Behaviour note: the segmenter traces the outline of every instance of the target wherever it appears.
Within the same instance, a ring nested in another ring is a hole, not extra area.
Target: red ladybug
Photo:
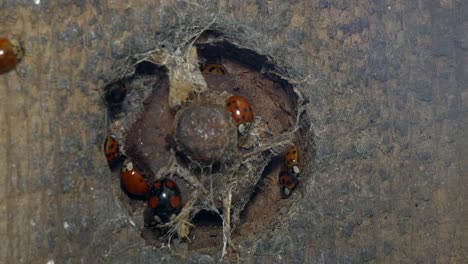
[[[122,162],[122,157],[124,156],[120,153],[119,148],[119,143],[110,135],[109,134],[106,138],[104,145],[104,152],[110,168],[112,169],[116,167],[116,165],[117,165]]]
[[[226,107],[229,112],[231,112],[233,120],[239,127],[239,132],[244,132],[247,124],[253,122],[254,118],[254,113],[251,106],[247,100],[243,97],[235,95],[229,97],[226,101]]]
[[[219,64],[211,63],[212,64],[208,64],[202,69],[202,73],[205,75],[223,75],[227,74],[227,70],[226,69],[223,65]]]
[[[23,56],[23,50],[20,44],[17,40],[12,40],[1,38],[0,39],[0,73],[3,73],[8,71],[12,69],[18,62]]]
[[[120,176],[121,184],[124,190],[128,192],[129,194],[141,197],[144,197],[149,191],[150,187],[142,173],[138,170],[132,161],[127,158],[124,162],[122,167]]]
[[[284,198],[285,197],[289,197],[297,186],[299,182],[295,174],[289,174],[289,173],[285,171],[281,171],[279,175],[279,181],[281,188],[281,192]]]
[[[285,157],[285,163],[290,172],[298,176],[298,177],[302,170],[302,161],[299,148],[295,145],[289,149]]]
[[[154,182],[154,183],[149,193],[148,203],[148,207],[150,212],[154,219],[158,223],[166,223],[174,219],[174,218],[180,211],[182,206],[182,202],[181,193],[178,187],[175,182],[169,179],[162,179]]]

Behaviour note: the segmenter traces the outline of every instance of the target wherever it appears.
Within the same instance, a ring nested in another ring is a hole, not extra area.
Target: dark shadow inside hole
[[[196,44],[198,50],[199,56],[205,58],[207,62],[214,62],[218,61],[222,57],[230,59],[241,63],[247,65],[257,72],[265,68],[268,69],[274,67],[268,63],[268,60],[266,56],[260,55],[252,51],[247,49],[239,48],[228,42],[222,41],[223,42],[218,42],[214,45],[211,43],[200,43]]]
[[[160,67],[150,62],[144,61],[137,65],[135,70],[136,74],[147,75],[152,75],[156,74],[159,70]]]
[[[199,55],[207,60],[207,62],[215,62],[223,57],[245,64],[251,67],[256,71],[259,71],[263,69],[271,69],[275,67],[270,61],[267,56],[259,54],[251,50],[240,47],[220,38],[224,35],[222,33],[214,30],[206,30],[198,39],[195,45],[196,45]]]
[[[118,81],[118,82],[113,83],[105,87],[105,100],[107,105],[110,106],[114,106],[121,103],[125,98],[126,92],[127,94],[127,89],[125,85],[122,81]]]
[[[109,85],[104,88],[104,101],[108,108],[108,111],[110,118],[114,118],[116,115],[122,111],[122,103],[124,100],[127,93],[127,88],[123,81],[118,81]]]
[[[194,217],[190,222],[196,226],[191,232],[191,237],[196,238],[192,240],[193,242],[189,244],[189,250],[201,250],[207,253],[212,252],[211,250],[215,250],[221,246],[222,244],[223,235],[222,232],[223,229],[221,216],[216,213],[212,211],[208,210],[200,210]],[[222,214],[222,210],[218,209],[221,214]]]
[[[271,174],[275,168],[283,163],[283,157],[281,156],[277,156],[273,157],[264,169],[262,173],[262,178],[263,180],[265,176]]]
[[[220,171],[221,167],[221,162],[217,161],[213,163],[212,163],[210,167],[210,173],[216,173]]]
[[[222,220],[221,216],[217,213],[212,211],[206,210],[200,210],[194,217],[191,222],[196,226],[222,226]],[[218,209],[221,215],[223,213],[221,209]]]

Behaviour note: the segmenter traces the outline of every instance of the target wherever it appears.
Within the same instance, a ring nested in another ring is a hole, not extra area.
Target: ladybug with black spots
[[[146,179],[143,175],[141,171],[136,167],[134,162],[133,162],[127,158],[124,162],[121,171],[120,175],[121,185],[124,190],[129,194],[138,197],[144,198],[147,194],[150,189],[150,187]]]
[[[122,163],[123,159],[125,159],[124,155],[120,152],[119,148],[119,144],[113,136],[109,135],[106,138],[104,145],[104,152],[109,166],[111,170],[114,170],[118,165]]]
[[[281,171],[279,175],[279,181],[281,188],[281,193],[284,198],[286,198],[290,196],[297,186],[299,182],[295,174],[288,173],[287,171]]]
[[[180,212],[182,206],[182,202],[181,193],[178,187],[175,182],[169,179],[165,178],[166,179],[161,179],[154,182],[152,187],[148,194],[148,207],[147,212],[152,218],[150,221],[154,220],[155,223],[163,224],[168,222],[174,219],[176,215]],[[148,223],[148,218],[144,221]]]
[[[238,127],[239,133],[244,133],[248,128],[249,124],[253,122],[254,118],[254,113],[252,108],[249,102],[243,96],[234,95],[229,97],[226,101],[226,107],[229,112],[231,112],[232,117],[235,123]]]
[[[295,146],[294,144],[288,151],[285,157],[285,164],[289,171],[293,174],[297,175],[298,178],[302,170],[302,163],[301,154],[299,149],[296,144]]]
[[[224,75],[228,73],[226,69],[223,65],[214,63],[209,63],[211,64],[207,64],[204,68],[203,66],[202,73],[205,75]]]
[[[0,38],[0,73],[3,73],[8,71],[14,68],[17,63],[22,59],[23,55],[23,50],[20,44],[17,40],[11,39],[11,40],[3,38]]]

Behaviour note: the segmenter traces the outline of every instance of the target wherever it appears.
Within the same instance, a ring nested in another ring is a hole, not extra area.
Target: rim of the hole
[[[263,57],[260,61],[264,62],[258,66],[253,68],[253,70],[261,73],[265,77],[270,79],[275,82],[279,83],[283,89],[287,92],[289,98],[293,104],[293,109],[298,112],[298,99],[296,95],[293,90],[294,85],[280,77],[274,74],[269,73],[265,74],[262,70],[267,64],[270,69],[275,68],[275,64],[271,64],[271,63],[267,56],[259,54],[252,50],[245,48],[240,48],[228,42],[230,41],[224,39],[224,43],[228,44],[239,52],[248,51],[252,53],[252,56],[256,56]],[[165,69],[165,66],[159,66],[153,62],[147,61],[143,61],[135,65],[135,70],[134,74],[124,79],[128,81],[132,78],[134,78],[139,75],[149,75],[154,74],[153,70],[156,68]],[[249,66],[245,60],[239,60],[235,58],[234,59],[232,55],[227,57],[228,58],[239,62],[240,64]],[[261,180],[259,180],[259,183],[263,181],[265,177],[263,175],[269,166],[272,161],[270,161],[262,174]],[[258,193],[254,192],[248,200],[253,200]],[[312,139],[314,152],[313,156],[315,156],[315,144]],[[258,184],[254,187],[258,189]],[[277,160],[281,160],[280,156]],[[244,209],[241,211],[245,211],[245,207]],[[301,138],[301,135],[298,136]],[[197,46],[198,44],[194,44]],[[197,216],[195,216],[192,220]]]

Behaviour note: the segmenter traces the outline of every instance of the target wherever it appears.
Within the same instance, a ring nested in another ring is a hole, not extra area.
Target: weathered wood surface
[[[249,239],[241,246],[242,263],[467,263],[467,121],[468,97],[466,68],[468,43],[468,2],[453,0],[427,1],[306,0],[288,1],[125,1],[0,1],[0,34],[20,36],[25,44],[26,56],[15,71],[0,76],[0,162],[2,169],[0,199],[0,262],[5,263],[111,263],[168,263],[177,261],[191,263],[212,263],[218,260],[198,254],[176,259],[167,252],[146,246],[119,207],[109,186],[111,180],[101,148],[106,133],[104,107],[100,99],[100,90],[113,76],[111,65],[125,56],[150,50],[165,41],[176,40],[211,25],[261,53],[268,54],[291,69],[291,74],[305,77],[301,88],[310,101],[307,112],[311,120],[317,150],[314,171],[294,198],[290,216],[282,229]]]

